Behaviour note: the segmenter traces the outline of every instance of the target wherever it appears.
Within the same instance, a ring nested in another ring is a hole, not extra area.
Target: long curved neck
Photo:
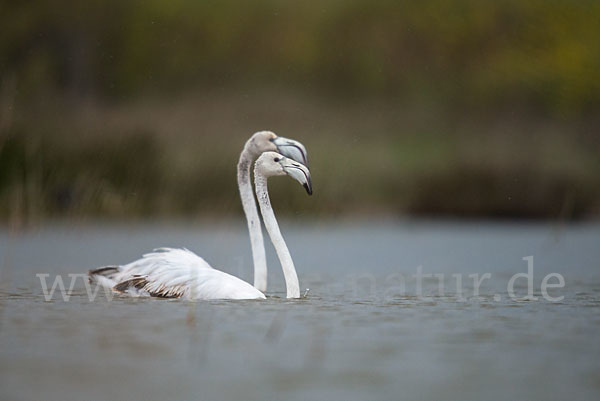
[[[250,179],[250,169],[255,157],[248,148],[249,144],[247,143],[240,156],[237,168],[237,179],[243,208],[247,221],[253,258],[254,268],[254,287],[260,291],[265,292],[267,288],[267,268],[265,251],[261,225]]]
[[[289,251],[282,236],[269,199],[267,184],[267,178],[256,171],[255,176],[256,193],[263,218],[265,226],[273,244],[281,264],[286,284],[287,298],[300,298],[298,277]]]

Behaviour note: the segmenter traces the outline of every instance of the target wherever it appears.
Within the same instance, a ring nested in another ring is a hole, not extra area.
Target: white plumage
[[[126,265],[115,267],[105,274],[90,272],[90,276],[95,278],[99,284],[110,286],[118,291],[127,292],[137,295],[146,295],[169,298],[208,299],[265,299],[264,295],[248,283],[227,273],[214,269],[201,257],[186,249],[159,248],[137,260]]]

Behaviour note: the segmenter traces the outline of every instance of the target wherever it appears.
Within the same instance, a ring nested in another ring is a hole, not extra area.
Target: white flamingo
[[[251,136],[242,150],[237,167],[237,180],[243,208],[247,221],[253,258],[254,270],[254,287],[263,292],[267,290],[267,267],[264,243],[260,219],[258,213],[250,178],[250,169],[254,161],[263,153],[269,151],[276,151],[283,155],[303,164],[308,167],[308,162],[306,148],[300,142],[278,136],[274,133],[269,131],[260,131]]]
[[[111,288],[116,291],[140,295],[173,298],[183,297],[193,299],[265,299],[264,294],[253,286],[234,276],[212,268],[204,259],[186,249],[161,248],[145,255],[140,259],[126,265],[106,267],[90,271],[90,280]],[[267,186],[267,178],[274,176],[288,175],[301,183],[309,194],[313,194],[310,172],[305,166],[275,152],[265,152],[257,160],[255,166],[255,184],[258,201],[265,224],[281,263],[286,284],[287,298],[300,298],[298,279],[291,255],[280,232],[269,198]]]

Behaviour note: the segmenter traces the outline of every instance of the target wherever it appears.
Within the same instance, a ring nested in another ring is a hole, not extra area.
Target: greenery
[[[600,126],[600,2],[593,0],[404,1],[326,0],[317,3],[279,1],[93,0],[82,2],[12,0],[0,4],[0,217],[21,223],[52,217],[137,217],[240,213],[235,186],[235,162],[245,139],[256,130],[269,129],[304,142],[309,148],[316,195],[309,199],[290,181],[273,182],[276,208],[315,215],[384,214],[441,214],[459,216],[572,218],[600,215]]]

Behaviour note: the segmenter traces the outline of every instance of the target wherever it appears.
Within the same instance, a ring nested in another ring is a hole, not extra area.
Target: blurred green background
[[[0,220],[12,226],[54,219],[127,219],[241,215],[235,178],[236,160],[245,140],[255,131],[267,129],[303,142],[308,147],[315,192],[311,199],[293,180],[272,179],[271,190],[277,212],[315,216],[365,216],[416,215],[480,218],[538,218],[567,220],[598,217],[600,207],[600,1],[514,0],[454,0],[410,1],[324,0],[317,2],[266,1],[117,0],[55,1],[4,0],[0,4]]]

